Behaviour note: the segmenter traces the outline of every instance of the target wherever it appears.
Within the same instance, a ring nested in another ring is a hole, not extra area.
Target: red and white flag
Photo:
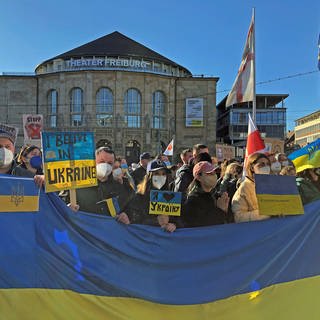
[[[245,158],[254,153],[260,152],[263,153],[267,150],[265,150],[265,145],[263,139],[262,139],[259,131],[253,121],[250,114],[248,114],[248,132],[246,149]]]
[[[228,96],[226,102],[226,107],[239,103],[243,102],[252,101],[254,100],[254,61],[255,57],[254,42],[254,14],[252,18],[247,36],[246,42],[241,62],[236,79]]]
[[[166,149],[163,153],[165,155],[169,156],[173,156],[173,151],[174,139],[172,139],[170,143],[168,145]]]

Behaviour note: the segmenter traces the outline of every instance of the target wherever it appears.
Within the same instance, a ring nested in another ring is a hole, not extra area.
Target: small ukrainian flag
[[[114,217],[118,214],[119,214],[121,210],[120,209],[119,203],[117,198],[115,197],[111,198],[106,199],[106,203],[111,216]]]

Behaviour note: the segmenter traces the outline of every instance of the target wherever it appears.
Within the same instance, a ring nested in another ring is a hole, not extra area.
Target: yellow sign
[[[94,186],[97,185],[96,172],[96,167],[95,160],[74,160],[70,161],[62,161],[48,162],[44,164],[44,172],[46,177],[45,182],[45,186],[46,192],[51,192],[63,190],[68,189],[74,189]]]
[[[153,214],[160,215],[160,214],[165,215],[180,216],[181,212],[181,192],[161,191],[155,190],[151,190],[150,195],[150,197],[149,214]]]

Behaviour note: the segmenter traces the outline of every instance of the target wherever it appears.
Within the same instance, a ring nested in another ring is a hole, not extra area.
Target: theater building
[[[215,148],[216,136],[216,86],[218,77],[194,77],[189,70],[118,32],[117,31],[40,63],[32,74],[3,73],[0,77],[0,122],[17,126],[20,130],[18,145],[23,143],[22,114],[43,114],[45,131],[94,131],[97,143],[104,142],[112,147],[118,155],[126,156],[129,161],[136,161],[140,152],[147,151],[157,154],[175,137],[175,153],[196,143],[206,143],[212,152]]]

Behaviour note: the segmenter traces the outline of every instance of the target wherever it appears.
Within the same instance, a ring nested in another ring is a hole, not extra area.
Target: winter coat
[[[98,213],[107,215],[111,215],[108,208],[105,200],[109,198],[117,198],[120,208],[120,212],[126,212],[126,208],[128,204],[133,197],[134,196],[134,192],[132,188],[124,184],[119,183],[113,179],[112,175],[110,175],[107,181],[103,182],[98,181],[98,185],[93,187],[84,188],[76,189],[77,203],[79,206],[79,210],[87,212]]]
[[[204,192],[200,186],[196,186],[188,195],[187,199],[183,206],[182,211],[182,221],[185,227],[197,227],[213,225],[222,224],[226,223],[226,213],[222,210],[216,206],[216,200],[211,192]]]
[[[256,196],[255,185],[254,181],[247,177],[240,185],[233,197],[231,205],[232,206],[232,210],[234,214],[235,222],[244,222],[258,220],[262,220],[270,218],[270,216],[260,215],[259,212],[257,197]]]
[[[320,199],[320,192],[317,188],[312,182],[305,178],[299,177],[297,177],[296,180],[297,187],[303,203],[304,205],[306,204]]]
[[[188,187],[193,180],[193,174],[191,169],[189,165],[185,164],[179,168],[176,173],[176,176],[174,184],[174,191],[177,192],[181,192],[185,193]]]

